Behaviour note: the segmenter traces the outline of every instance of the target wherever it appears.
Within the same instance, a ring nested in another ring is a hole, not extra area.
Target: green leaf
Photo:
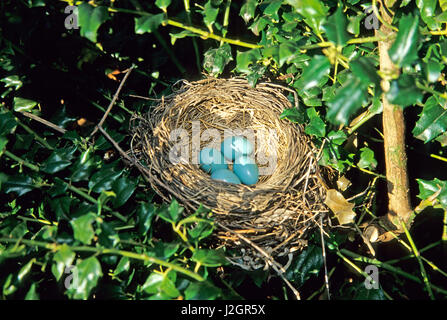
[[[184,209],[185,208],[181,207],[177,201],[178,200],[173,199],[171,203],[168,208],[168,211],[171,219],[175,222],[178,220]]]
[[[285,276],[288,280],[292,281],[300,286],[304,284],[312,275],[318,274],[323,264],[323,258],[320,246],[310,245],[297,257],[294,260],[286,271]]]
[[[250,73],[251,70],[250,70],[249,66],[256,63],[257,61],[258,60],[262,58],[261,53],[259,49],[253,49],[243,52],[237,51],[236,64],[236,70],[237,72],[246,73]]]
[[[149,251],[148,254],[151,254],[156,257],[160,259],[165,260],[169,258],[176,253],[180,246],[178,243],[174,242],[170,243],[166,243],[161,241],[159,241],[155,243],[153,249],[152,247],[152,251]]]
[[[198,224],[191,229],[188,229],[188,233],[192,240],[193,241],[199,241],[207,237],[212,233],[214,229],[213,225],[209,222],[201,222],[203,221],[196,223]]]
[[[50,200],[49,202],[51,209],[52,209],[56,216],[57,220],[64,219],[68,219],[70,212],[71,203],[72,203],[74,198],[68,196],[64,196],[62,197],[58,197]]]
[[[215,23],[217,16],[219,12],[219,7],[214,6],[213,2],[212,0],[208,0],[204,7],[203,16],[203,21],[206,26],[211,30],[211,26]]]
[[[107,7],[101,6],[94,7],[89,4],[85,2],[78,6],[78,21],[80,28],[80,35],[88,39],[93,42],[97,42],[97,32],[102,23],[108,20],[109,18]]]
[[[26,111],[28,112],[32,110],[37,104],[37,102],[36,101],[23,98],[19,97],[14,97],[13,103],[13,107],[14,111],[18,112],[22,112]]]
[[[419,38],[419,16],[406,15],[401,18],[399,24],[399,31],[393,44],[389,50],[389,55],[391,59],[394,63],[400,67],[410,65],[418,58],[418,50],[417,50]]]
[[[412,76],[406,74],[402,74],[398,80],[391,81],[389,91],[385,94],[390,103],[401,106],[402,107],[406,107],[421,102],[423,95],[422,91],[415,84],[417,80]]]
[[[430,30],[434,30],[442,28],[441,27],[441,26],[434,18],[436,8],[438,0],[416,0],[416,4],[420,11],[422,19],[427,25]]]
[[[278,11],[282,4],[282,1],[272,1],[271,3],[267,5],[267,7],[263,10],[264,15],[269,16],[275,21],[279,21],[279,18]]]
[[[156,6],[165,12],[166,12],[167,9],[171,3],[171,0],[156,0],[155,3]]]
[[[113,182],[112,186],[112,190],[115,192],[116,196],[113,200],[112,205],[116,208],[120,207],[125,204],[132,195],[134,192],[137,186],[138,181],[137,180],[133,181],[128,178],[122,177]]]
[[[418,183],[419,187],[419,193],[418,198],[423,200],[427,199],[435,193],[441,190],[437,198],[442,206],[443,208],[447,209],[447,181],[436,179],[431,180],[415,179]]]
[[[121,273],[129,271],[130,265],[130,261],[128,257],[121,257],[121,258],[115,269],[113,273],[114,273],[115,276],[120,274]]]
[[[285,2],[289,4],[294,7],[297,12],[305,18],[305,22],[311,27],[316,34],[321,34],[322,26],[325,20],[327,13],[327,8],[321,1],[317,0],[286,0]]]
[[[37,286],[37,284],[36,283],[32,283],[26,295],[25,296],[24,300],[39,300],[39,296],[36,290]]]
[[[152,224],[152,221],[155,215],[156,211],[155,207],[153,204],[149,203],[142,203],[138,206],[137,211],[137,221],[138,233],[141,235],[145,235],[149,231]]]
[[[361,108],[366,99],[366,91],[364,86],[360,80],[356,78],[351,77],[343,86],[337,90],[336,95],[332,100],[328,102],[328,106],[327,119],[331,122],[335,124],[346,124],[351,116]]]
[[[143,34],[147,32],[150,33],[154,31],[161,25],[164,20],[164,15],[165,14],[161,13],[160,14],[152,15],[148,15],[142,16],[138,18],[135,18],[135,33],[138,34]]]
[[[206,280],[201,282],[191,282],[188,287],[185,291],[185,300],[213,300],[219,297],[222,291]]]
[[[73,269],[72,282],[69,289],[67,291],[68,296],[73,299],[78,299],[87,300],[89,297],[92,289],[96,287],[98,281],[103,275],[100,263],[99,262],[96,257],[92,256],[88,258],[77,263]]]
[[[180,39],[187,37],[195,37],[199,36],[197,34],[192,32],[192,31],[187,30],[183,30],[183,31],[176,33],[171,33],[169,34],[171,38],[171,45],[174,45],[177,40]]]
[[[317,55],[312,58],[309,64],[309,66],[305,68],[303,73],[300,79],[299,78],[298,86],[300,90],[305,91],[318,85],[319,81],[324,77],[326,77],[329,73],[331,65],[327,57],[321,55]]]
[[[431,83],[434,83],[438,81],[439,77],[441,74],[441,72],[444,67],[441,63],[438,62],[433,60],[429,60],[424,66],[424,72],[426,75],[427,81]]]
[[[245,22],[246,24],[251,20],[254,18],[255,14],[256,8],[258,5],[258,1],[256,0],[246,0],[244,4],[241,8],[239,14],[239,16],[241,16]]]
[[[342,8],[338,7],[337,11],[332,15],[328,19],[326,23],[325,23],[323,27],[325,31],[327,37],[329,41],[333,42],[336,46],[343,46],[346,44],[350,37],[347,32],[347,20]]]
[[[360,159],[358,163],[358,167],[365,169],[375,170],[377,166],[377,161],[374,157],[374,152],[370,148],[366,147],[360,149],[361,153],[360,155]]]
[[[11,133],[16,127],[17,123],[14,116],[11,112],[3,112],[5,113],[0,113],[0,136],[6,135]]]
[[[210,49],[204,54],[204,58],[203,65],[204,69],[212,75],[217,76],[221,74],[228,63],[233,60],[231,50],[231,46],[226,43],[219,47],[220,48]]]
[[[290,108],[288,109],[284,109],[284,110],[280,116],[280,119],[286,119],[290,121],[295,123],[304,124],[306,117],[303,111],[298,110],[300,109],[294,108]]]
[[[447,0],[439,0],[439,4],[441,8],[442,11],[447,11]]]
[[[67,267],[71,266],[75,258],[75,254],[70,248],[67,244],[62,244],[54,255],[53,258],[53,263],[51,267],[51,270],[56,279],[56,281],[59,281],[64,273],[67,273]]]
[[[447,131],[447,109],[443,108],[439,103],[434,96],[430,96],[427,100],[424,105],[422,111],[419,115],[419,118],[412,132],[413,135],[418,139],[422,140],[426,143],[436,138],[440,135]]]
[[[167,275],[154,272],[148,276],[145,282],[142,286],[141,289],[147,293],[151,294],[155,294],[160,293],[172,298],[179,297],[180,293],[175,286],[174,282],[170,279]]]
[[[4,78],[0,79],[0,81],[5,83],[5,85],[3,86],[7,87],[5,88],[12,87],[16,90],[20,89],[22,87],[23,83],[20,79],[18,75],[12,75]]]
[[[279,48],[279,67],[282,67],[285,63],[290,64],[299,54],[300,56],[299,46],[298,46],[296,41],[300,39],[295,39],[293,40],[292,40],[280,43]]]
[[[326,125],[324,122],[317,113],[315,109],[316,108],[308,108],[306,111],[307,115],[310,120],[309,124],[306,126],[305,131],[306,134],[313,135],[317,137],[324,137],[326,133]]]
[[[192,261],[198,262],[202,265],[210,267],[217,267],[223,265],[228,264],[228,262],[223,251],[219,249],[220,250],[203,249],[199,249],[195,251],[194,252],[191,258]]]
[[[361,57],[354,60],[350,61],[350,66],[352,73],[358,77],[364,85],[368,86],[374,84],[376,88],[380,88],[380,82],[381,80],[378,74],[372,58],[365,57]]]
[[[96,219],[96,215],[92,213],[88,213],[81,216],[70,221],[72,227],[74,232],[74,239],[78,240],[83,243],[89,245],[91,241],[95,235],[95,233],[92,225]]]
[[[2,190],[2,192],[7,193],[15,192],[19,197],[27,193],[36,188],[31,177],[26,175],[19,175],[15,176],[9,176],[7,180],[3,182],[1,186]]]
[[[268,19],[264,17],[261,17],[257,19],[250,25],[249,29],[257,36],[262,32],[269,23],[269,21]]]
[[[122,173],[122,171],[116,171],[110,168],[106,168],[98,171],[93,175],[89,181],[88,185],[90,189],[94,192],[99,193],[103,191],[111,190],[113,183]]]
[[[58,149],[52,152],[52,153],[43,163],[41,167],[41,171],[51,174],[53,174],[62,170],[66,168],[71,165],[71,160],[76,149],[76,145],[71,147],[62,149]]]

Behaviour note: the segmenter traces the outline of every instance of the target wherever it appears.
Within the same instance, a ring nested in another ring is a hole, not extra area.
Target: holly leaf
[[[424,105],[422,111],[419,115],[419,119],[416,124],[412,132],[414,136],[418,139],[422,140],[426,143],[436,138],[440,135],[447,131],[447,109],[443,108],[439,103],[434,96],[430,96],[427,100]]]
[[[419,186],[419,193],[418,198],[425,200],[431,196],[435,193],[439,191],[437,198],[442,206],[442,207],[447,209],[447,181],[436,179],[430,180],[416,179]]]
[[[415,84],[416,80],[414,77],[406,74],[403,74],[396,80],[391,81],[389,91],[385,94],[390,103],[397,105],[399,105],[404,108],[411,105],[421,102],[423,95],[422,91]]]
[[[27,193],[36,188],[31,177],[26,175],[19,175],[15,176],[9,176],[7,180],[2,182],[1,187],[2,192],[7,193],[15,192],[17,195],[19,197]]]
[[[328,75],[331,67],[330,63],[327,57],[321,55],[317,55],[312,58],[309,64],[304,70],[303,74],[299,80],[297,85],[300,89],[300,91],[305,91],[314,87],[318,85],[320,80],[324,77]]]
[[[315,108],[308,108],[306,111],[307,115],[310,120],[309,124],[306,126],[305,131],[306,134],[313,135],[317,137],[324,137],[326,133],[326,125],[322,119],[320,117],[316,111]]]
[[[350,37],[347,32],[347,20],[342,8],[339,6],[335,13],[329,17],[327,21],[324,25],[323,28],[329,41],[333,42],[336,46],[343,46],[346,44]]]
[[[142,16],[138,18],[135,18],[135,33],[138,34],[150,33],[154,31],[161,25],[164,20],[164,15],[165,14],[161,13],[160,14],[148,15]]]
[[[410,65],[418,58],[418,50],[417,50],[419,38],[419,16],[406,15],[401,18],[399,24],[399,31],[397,34],[396,39],[391,47],[388,52],[391,59],[394,63],[400,67]]]
[[[256,8],[258,5],[258,1],[256,0],[246,0],[244,4],[241,8],[239,14],[239,16],[241,16],[245,22],[246,24],[251,20],[254,18],[255,14]]]
[[[366,91],[362,81],[355,77],[350,77],[341,88],[338,89],[334,98],[328,102],[328,106],[327,119],[331,122],[335,124],[347,124],[348,121],[351,115],[358,111],[357,110],[361,108],[366,99]]]
[[[98,281],[103,275],[100,262],[98,261],[96,257],[92,256],[84,260],[80,260],[73,269],[72,280],[72,282],[67,291],[68,296],[73,299],[78,299],[87,300],[89,297],[91,292],[96,286]]]
[[[93,42],[97,42],[97,32],[99,28],[103,23],[109,19],[107,7],[101,6],[94,7],[89,4],[85,2],[78,6],[78,14],[80,30],[80,35],[88,39]]]
[[[14,111],[18,112],[22,112],[26,111],[28,112],[32,110],[37,104],[37,102],[33,100],[23,98],[19,97],[14,97],[13,103],[13,107]]]
[[[233,60],[231,50],[231,46],[228,44],[224,44],[220,47],[215,49],[211,49],[205,52],[203,65],[204,69],[212,75],[217,76],[221,74],[228,63]]]
[[[301,15],[305,18],[304,21],[312,28],[315,33],[320,34],[322,30],[322,26],[325,20],[328,8],[319,0],[286,0],[285,2],[289,4]]]
[[[375,159],[373,150],[367,147],[365,147],[360,149],[361,153],[360,155],[360,159],[357,166],[363,169],[367,169],[374,170],[377,166],[377,160]]]

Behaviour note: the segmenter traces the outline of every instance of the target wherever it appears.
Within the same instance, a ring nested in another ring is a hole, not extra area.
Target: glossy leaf
[[[419,119],[416,124],[412,132],[415,137],[427,143],[447,131],[447,110],[441,106],[435,97],[431,95],[425,103],[421,113],[419,115]]]
[[[321,1],[317,0],[286,0],[285,2],[293,6],[296,11],[305,18],[305,22],[319,35],[326,17],[327,12],[327,8],[325,6]]]
[[[198,262],[202,265],[210,267],[217,267],[223,265],[228,264],[228,261],[226,260],[224,252],[221,250],[201,249],[195,250],[192,256],[190,260]]]
[[[72,282],[67,292],[70,298],[74,299],[78,299],[87,300],[89,297],[92,291],[96,286],[99,279],[103,276],[101,265],[97,258],[93,256],[88,258],[80,261],[73,269]]]
[[[430,60],[425,64],[424,69],[426,76],[428,82],[433,83],[437,82],[441,74],[441,72],[444,67],[441,63],[438,62],[433,60]]]
[[[121,176],[122,172],[123,171],[116,171],[112,169],[108,168],[97,171],[90,179],[88,185],[90,189],[94,192],[100,193],[102,191],[111,190],[113,183],[117,178]]]
[[[32,110],[37,104],[37,102],[33,100],[23,98],[19,97],[14,97],[13,105],[14,111],[18,112],[22,112],[26,111],[28,112]]]
[[[375,159],[373,150],[367,147],[365,147],[360,149],[361,153],[360,154],[360,161],[359,159],[358,165],[360,168],[374,170],[377,166],[377,160]]]
[[[416,0],[416,4],[420,11],[421,17],[422,19],[427,25],[430,30],[435,30],[441,28],[441,26],[434,18],[438,0]]]
[[[275,21],[279,21],[279,17],[278,12],[279,9],[282,5],[282,1],[272,1],[271,3],[267,5],[267,6],[263,11],[264,15],[269,16]]]
[[[304,124],[306,117],[304,112],[296,108],[291,108],[287,109],[284,109],[284,110],[280,116],[280,119],[286,119],[290,121],[295,123]]]
[[[364,85],[368,86],[374,84],[376,88],[380,88],[380,82],[381,80],[373,61],[371,58],[361,57],[350,62],[350,67],[353,74],[357,76],[357,77]]]
[[[215,23],[217,16],[219,12],[219,7],[214,5],[212,0],[208,0],[205,5],[204,8],[203,15],[203,21],[206,26],[211,30],[212,25]]]
[[[242,6],[238,15],[242,17],[246,24],[251,20],[254,18],[257,5],[258,5],[258,1],[256,0],[245,0],[245,2],[243,6]]]
[[[351,116],[361,108],[366,99],[366,91],[363,84],[359,79],[351,77],[344,85],[336,91],[336,96],[332,100],[328,102],[329,110],[328,108],[327,119],[334,124],[346,124]]]
[[[85,2],[78,6],[78,21],[80,28],[80,35],[88,39],[93,42],[97,42],[97,32],[99,28],[103,23],[109,19],[108,11],[106,7],[102,6],[93,7],[89,4]]]
[[[346,14],[342,12],[343,8],[339,7],[334,14],[329,17],[323,27],[325,31],[327,38],[337,46],[342,46],[346,44],[350,37],[347,32],[347,24]]]
[[[202,282],[191,282],[185,291],[185,300],[213,300],[219,297],[221,293],[221,290],[206,280]]]
[[[407,15],[400,19],[399,27],[399,31],[393,44],[389,50],[389,55],[391,59],[396,65],[400,66],[404,66],[411,65],[418,57],[417,52],[419,37],[419,20],[418,16]]]
[[[138,181],[136,180],[130,180],[129,178],[121,177],[119,178],[113,182],[112,186],[112,190],[115,192],[116,196],[113,200],[112,205],[116,208],[120,207],[125,204],[132,195],[134,192],[137,186]]]
[[[406,107],[421,102],[423,95],[422,91],[415,84],[416,80],[414,77],[404,74],[397,80],[391,81],[389,91],[385,94],[390,103],[401,106],[402,107]]]
[[[62,275],[69,273],[69,267],[72,265],[75,258],[75,254],[70,248],[67,244],[62,244],[54,255],[53,258],[53,263],[51,267],[51,270],[57,281],[61,280]]]
[[[161,24],[164,20],[164,14],[160,13],[162,14],[149,15],[145,15],[138,18],[135,18],[135,33],[138,34],[143,34],[147,32],[150,33],[156,30]]]
[[[10,134],[16,128],[17,124],[17,123],[14,116],[11,112],[3,112],[5,113],[0,113],[0,136]]]
[[[155,3],[156,6],[165,12],[166,12],[167,9],[171,3],[171,0],[156,0]]]
[[[146,233],[150,230],[152,223],[154,217],[156,213],[156,210],[154,205],[150,203],[142,203],[138,206],[137,211],[137,221],[138,233],[141,235],[146,235]]]
[[[208,50],[204,55],[204,59],[203,64],[204,69],[212,75],[217,76],[221,74],[228,63],[233,60],[231,50],[231,46],[228,44],[224,44],[218,48]]]
[[[298,87],[304,91],[316,86],[317,86],[320,80],[328,75],[330,70],[330,63],[327,57],[321,55],[317,55],[312,58],[309,64],[309,66],[305,68],[303,74],[299,80]]]
[[[307,115],[310,120],[309,124],[305,127],[305,133],[318,137],[324,137],[326,133],[326,125],[324,122],[317,113],[315,109],[316,108],[308,108],[306,111]]]
[[[18,75],[13,75],[0,79],[0,82],[3,82],[5,87],[7,88],[10,87],[14,88],[16,90],[20,89],[22,87],[23,83],[20,79]]]
[[[15,176],[9,176],[8,179],[1,184],[1,188],[2,192],[6,193],[10,193],[12,192],[16,193],[19,197],[27,193],[36,188],[36,187],[33,182],[33,180],[30,176],[22,175],[19,175]]]
[[[42,164],[41,171],[52,174],[62,170],[66,168],[71,165],[71,160],[75,151],[76,151],[76,147],[74,146],[70,148],[60,149],[55,150]]]
[[[287,279],[296,283],[300,286],[306,282],[312,275],[317,275],[320,271],[323,264],[323,258],[322,254],[321,247],[313,245],[310,245],[297,256],[292,262],[290,266],[286,271],[285,276]]]
[[[436,197],[439,201],[443,208],[447,208],[447,181],[441,180],[437,178],[431,180],[415,179],[418,183],[419,189],[418,199],[419,198],[423,200],[427,199],[439,191],[439,195]]]
[[[237,53],[236,62],[236,70],[237,72],[246,73],[250,73],[249,65],[255,64],[257,60],[261,59],[261,54],[259,49],[252,49],[247,51],[242,52],[238,51]]]
[[[38,295],[36,288],[37,290],[37,285],[36,283],[32,283],[26,295],[25,296],[24,300],[39,300],[39,293]]]
[[[152,294],[160,293],[172,298],[179,297],[180,293],[175,286],[174,282],[170,279],[167,275],[154,272],[149,275],[146,281],[141,288],[147,293]]]
[[[85,244],[90,244],[95,234],[92,224],[96,219],[96,215],[92,213],[87,213],[70,221],[72,227],[74,232],[74,238]]]

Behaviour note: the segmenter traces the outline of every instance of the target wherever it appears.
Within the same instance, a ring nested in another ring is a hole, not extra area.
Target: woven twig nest
[[[154,108],[144,115],[134,117],[131,126],[133,136],[131,152],[137,164],[148,179],[153,189],[164,199],[171,200],[173,196],[189,210],[196,210],[201,204],[211,210],[218,227],[217,236],[221,244],[238,249],[239,255],[232,260],[246,269],[254,269],[264,265],[268,260],[298,252],[306,246],[308,234],[320,224],[320,214],[326,216],[327,210],[323,203],[327,191],[315,157],[318,151],[313,146],[300,125],[279,118],[284,109],[292,107],[281,86],[270,83],[259,83],[254,89],[243,78],[217,79],[212,78],[191,83],[184,81],[174,93],[158,101]],[[225,136],[241,134],[255,143],[254,155],[260,170],[259,182],[252,186],[231,184],[212,180],[209,174],[200,169],[197,159],[198,152],[204,147],[212,144],[211,138],[220,137],[214,143],[218,149]]]

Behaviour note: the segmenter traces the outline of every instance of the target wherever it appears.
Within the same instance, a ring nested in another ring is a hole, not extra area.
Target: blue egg
[[[257,184],[259,177],[259,170],[256,164],[254,159],[248,156],[243,155],[237,158],[233,166],[233,171],[243,184],[250,185]]]
[[[199,163],[201,168],[205,171],[209,173],[209,172],[213,172],[222,169],[226,169],[229,167],[228,166],[225,162],[224,156],[222,154],[219,150],[212,148],[205,148],[200,151],[199,156]]]
[[[221,145],[221,151],[225,158],[231,161],[233,161],[237,158],[242,155],[249,155],[253,153],[254,147],[252,143],[247,139],[241,136],[234,136],[225,139]]]
[[[215,171],[211,174],[211,178],[215,180],[221,181],[234,184],[240,184],[241,182],[239,178],[231,171],[227,169],[222,169]]]

